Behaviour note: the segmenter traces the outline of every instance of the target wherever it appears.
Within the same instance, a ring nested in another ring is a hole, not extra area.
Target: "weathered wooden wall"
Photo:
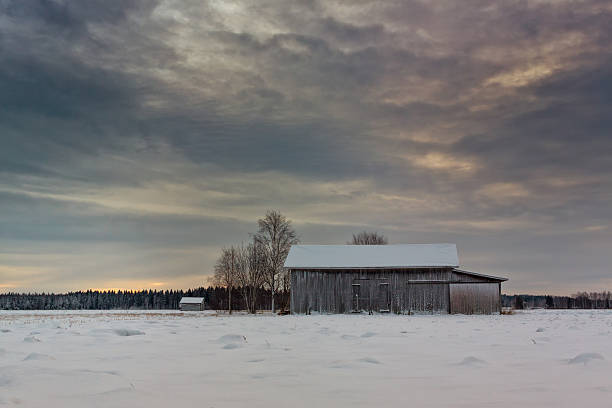
[[[501,305],[500,300],[500,283],[450,283],[450,297],[451,313],[472,314],[484,314],[499,313]]]
[[[180,310],[185,311],[200,311],[204,310],[203,305],[201,304],[187,303],[183,303],[185,304],[179,304],[179,306]]]
[[[439,283],[408,283],[406,286],[406,293],[402,298],[401,308],[400,313],[409,313],[413,314],[428,313],[440,313],[444,314],[449,312],[449,290],[448,283]]]
[[[292,270],[291,309],[293,313],[308,313],[312,312],[329,313],[348,313],[362,311],[386,311],[398,313],[447,313],[449,309],[448,281],[451,273],[450,269],[417,269],[411,270],[389,269],[363,270]]]
[[[454,282],[466,282],[456,284],[474,286],[469,282],[481,282],[474,285],[490,284],[486,278],[456,273],[449,268],[431,268],[427,269],[369,269],[333,270],[291,270],[291,313],[314,313],[387,312],[407,314],[436,313],[465,313],[454,310],[468,310],[466,306],[451,307],[452,299],[449,283]],[[489,305],[496,300],[490,298],[489,290],[483,289],[470,292],[472,297],[483,295],[485,299],[477,299],[474,308],[479,313],[486,313],[485,310],[499,311],[494,309]],[[471,300],[463,300],[467,295],[460,291],[454,290],[458,303]],[[496,302],[499,310],[499,291]],[[498,283],[492,283],[498,288]]]

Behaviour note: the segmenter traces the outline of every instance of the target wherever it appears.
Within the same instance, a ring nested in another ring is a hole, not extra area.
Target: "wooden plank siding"
[[[451,313],[472,314],[487,314],[498,313],[501,311],[500,306],[500,299],[499,292],[500,283],[450,283],[450,295]]]
[[[181,303],[183,304],[179,304],[179,306],[180,310],[185,311],[200,311],[204,310],[204,305],[199,303]]]
[[[417,269],[291,269],[291,298],[290,302],[291,312],[300,314],[321,313],[389,312],[393,313],[410,314],[434,313],[439,314],[469,310],[466,306],[453,306],[449,285],[472,285],[491,284],[491,280],[483,277],[457,273],[451,268],[421,268]],[[475,296],[480,296],[481,291],[461,292],[455,288],[456,302],[465,302]],[[486,304],[491,304],[492,299],[478,300],[474,310],[495,312],[500,310],[492,307],[486,309]],[[490,296],[489,290],[484,289],[481,295]],[[494,282],[495,288],[499,288],[499,284]],[[499,291],[497,301],[499,302]]]
[[[406,296],[403,296],[403,300],[402,307],[398,313],[420,314],[427,313],[445,314],[449,312],[449,288],[448,283],[408,283],[406,286]]]

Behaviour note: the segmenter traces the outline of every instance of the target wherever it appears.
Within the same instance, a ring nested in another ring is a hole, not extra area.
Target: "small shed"
[[[292,245],[284,266],[291,272],[291,296],[290,307],[292,313],[355,313],[366,312],[410,314],[435,313],[489,314],[501,312],[501,284],[506,278],[487,275],[459,269],[456,244],[404,244],[396,245]]]
[[[205,306],[205,302],[203,297],[182,297],[179,303],[180,310],[185,311],[200,311],[204,310]]]

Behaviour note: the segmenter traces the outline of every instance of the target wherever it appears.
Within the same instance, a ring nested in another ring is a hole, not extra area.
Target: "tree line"
[[[208,308],[214,310],[228,310],[230,306],[228,289],[219,285],[186,290],[171,290],[161,291],[153,290],[131,291],[80,291],[61,294],[45,293],[10,293],[0,294],[0,310],[127,310],[131,309],[148,310],[178,309],[179,301],[183,296],[194,297],[203,297]],[[612,291],[600,292],[579,292],[571,296],[529,295],[502,295],[502,306],[517,309],[545,308],[550,309],[612,309]],[[257,293],[247,299],[254,303],[248,304],[243,294],[244,288],[235,286],[232,290],[231,305],[232,310],[252,310],[253,306],[255,310],[265,310],[271,306],[272,292],[265,288],[257,288]],[[288,303],[290,291],[279,290],[274,294],[281,304]]]
[[[578,292],[570,296],[531,295],[526,294],[514,295],[502,295],[502,306],[517,309],[545,308],[550,309],[612,309],[612,292],[608,291],[602,291],[600,292]]]
[[[131,309],[144,310],[151,310],[178,309],[180,300],[183,296],[192,297],[203,297],[208,308],[215,310],[223,310],[228,309],[228,292],[225,287],[212,286],[186,290],[175,290],[109,291],[99,291],[95,290],[79,291],[61,294],[47,293],[10,293],[0,294],[0,310],[127,310]],[[255,307],[260,310],[270,306],[271,292],[262,288],[258,291]],[[248,309],[240,295],[242,288],[233,288],[232,307],[235,311]],[[289,297],[288,293],[281,291],[276,294],[277,298],[284,300]]]

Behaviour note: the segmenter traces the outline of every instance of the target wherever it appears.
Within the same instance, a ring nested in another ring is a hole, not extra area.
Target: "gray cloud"
[[[612,10],[605,1],[561,2],[370,2],[260,2],[256,4],[157,1],[4,1],[0,1],[0,240],[0,282],[20,290],[88,286],[147,285],[151,278],[168,286],[197,285],[209,271],[218,248],[247,238],[266,208],[278,208],[294,219],[305,242],[343,242],[355,229],[372,228],[386,232],[393,242],[458,241],[467,267],[510,276],[508,290],[566,293],[573,290],[609,286],[612,205],[611,70]]]

